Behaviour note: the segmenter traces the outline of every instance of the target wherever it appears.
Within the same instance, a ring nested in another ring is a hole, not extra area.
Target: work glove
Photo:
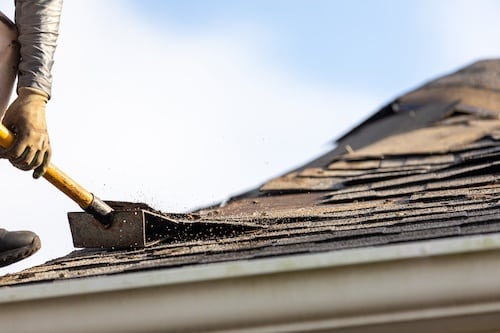
[[[22,170],[34,170],[33,177],[38,178],[44,174],[49,164],[51,156],[51,148],[47,128],[45,111],[48,100],[48,95],[44,92],[35,88],[25,87],[18,88],[18,97],[8,108],[3,119],[4,125],[15,134],[15,139],[11,147],[7,149],[0,149],[0,157],[7,158],[16,167]]]

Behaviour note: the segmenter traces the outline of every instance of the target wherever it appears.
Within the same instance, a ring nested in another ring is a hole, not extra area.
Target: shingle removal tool
[[[181,234],[190,237],[195,237],[200,234],[200,225],[166,217],[159,212],[151,209],[146,204],[106,201],[102,200],[84,188],[51,163],[43,177],[80,206],[85,212],[68,212],[68,218],[73,239],[74,246],[78,248],[97,248],[118,249],[147,247],[167,238],[178,238]],[[229,226],[210,223],[210,229],[218,233],[238,232],[253,228],[249,226]],[[9,148],[15,139],[14,135],[4,126],[0,124],[0,147]]]

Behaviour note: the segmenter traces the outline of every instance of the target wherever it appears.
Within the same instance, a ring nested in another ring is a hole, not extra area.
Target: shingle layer
[[[500,172],[500,75],[500,60],[479,62],[465,69],[427,84],[417,90],[399,98],[339,140],[337,147],[324,156],[290,173],[267,182],[259,190],[235,198],[223,207],[213,207],[190,214],[175,215],[176,219],[190,221],[194,227],[188,232],[180,230],[164,242],[147,249],[123,251],[82,250],[33,268],[1,278],[0,284],[7,285],[200,264],[205,263],[354,248],[448,237],[456,237],[500,231],[499,211],[500,185],[498,176]],[[252,227],[229,233],[221,232],[210,224],[220,222]],[[197,229],[196,221],[206,222]]]

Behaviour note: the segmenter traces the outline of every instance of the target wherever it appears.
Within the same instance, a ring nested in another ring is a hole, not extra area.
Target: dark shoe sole
[[[21,260],[30,256],[41,248],[41,243],[39,237],[35,236],[31,244],[29,244],[23,247],[7,251],[3,253],[0,253],[0,268],[11,264]]]

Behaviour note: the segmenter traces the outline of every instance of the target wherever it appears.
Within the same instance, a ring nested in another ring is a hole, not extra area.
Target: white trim
[[[123,290],[134,288],[153,287],[162,285],[222,279],[314,269],[388,261],[401,260],[413,258],[466,253],[489,250],[500,250],[500,234],[490,234],[465,238],[445,239],[385,246],[353,249],[321,253],[268,258],[264,259],[246,260],[173,268],[123,274],[57,281],[46,283],[0,289],[0,303],[34,299]]]
[[[388,330],[412,323],[414,327],[432,332],[436,320],[451,323],[447,329],[453,332],[453,325],[461,329],[469,324],[482,329],[500,329],[500,322],[492,319],[500,317],[500,234],[489,235],[339,251],[324,253],[212,264],[173,269],[161,269],[152,271],[61,281],[0,289],[0,322],[12,332],[115,332],[198,331],[285,332],[312,331],[354,328],[363,331],[375,323]]]

